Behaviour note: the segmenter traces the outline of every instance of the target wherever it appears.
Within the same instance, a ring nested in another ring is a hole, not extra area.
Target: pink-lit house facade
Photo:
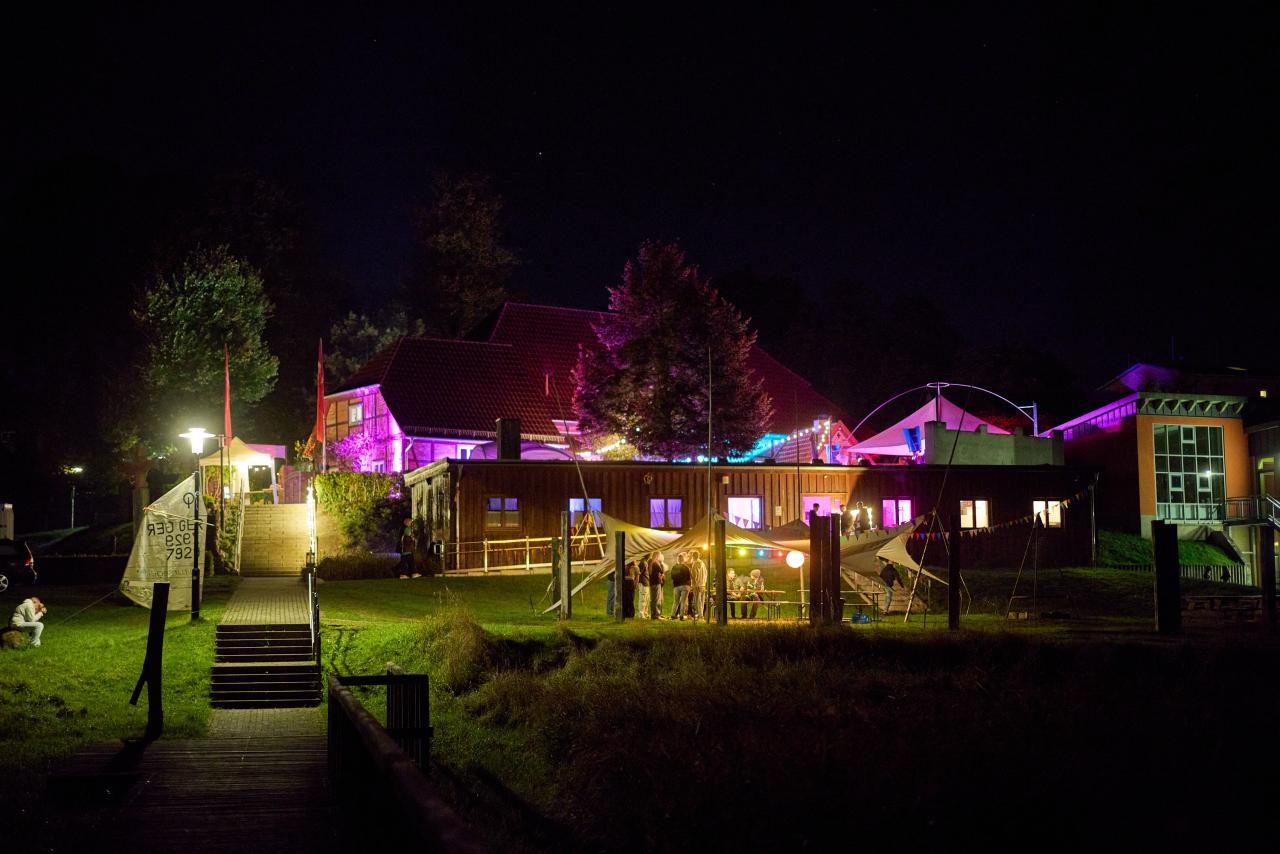
[[[405,338],[376,356],[326,398],[326,445],[332,463],[334,448],[354,433],[371,437],[357,466],[366,471],[405,472],[445,459],[495,459],[496,421],[500,418],[520,419],[523,460],[572,460],[571,442],[578,430],[569,408],[572,395],[571,373],[577,360],[579,344],[593,339],[593,326],[607,316],[603,312],[509,303],[471,340]],[[788,450],[803,457],[802,461],[846,462],[851,442],[837,407],[802,378],[756,347],[749,363],[774,401],[775,416],[760,447],[761,454],[785,460]]]

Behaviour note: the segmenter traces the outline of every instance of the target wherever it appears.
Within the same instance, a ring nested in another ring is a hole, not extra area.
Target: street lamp
[[[191,600],[191,620],[197,620],[200,616],[200,539],[200,505],[202,497],[200,458],[205,440],[214,437],[201,427],[191,427],[186,433],[180,434],[180,438],[187,439],[191,445],[192,452],[195,457],[194,485],[192,506],[193,510],[192,537],[193,550]]]
[[[71,480],[70,509],[70,517],[69,528],[75,529],[75,504],[76,484],[75,480]],[[84,468],[80,466],[67,465],[63,467],[63,472],[70,476],[76,476],[80,475],[84,472]]]

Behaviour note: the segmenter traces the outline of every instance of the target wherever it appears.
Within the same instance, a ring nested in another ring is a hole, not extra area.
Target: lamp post
[[[198,620],[200,616],[200,580],[201,576],[200,557],[200,542],[198,538],[202,535],[199,524],[200,518],[200,504],[202,500],[200,461],[204,440],[214,437],[201,427],[193,427],[179,437],[189,440],[195,460],[194,485],[193,494],[192,539],[193,551],[191,589],[191,620]]]
[[[70,518],[69,527],[75,529],[75,505],[76,483],[73,478],[70,485]],[[84,470],[82,466],[65,466],[63,470],[67,474],[73,477],[82,474]]]

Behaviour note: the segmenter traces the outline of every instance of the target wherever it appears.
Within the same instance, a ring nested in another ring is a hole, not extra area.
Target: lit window
[[[1162,520],[1203,522],[1221,519],[1225,500],[1225,481],[1223,429],[1217,426],[1168,425],[1158,424],[1153,426],[1157,518]]]
[[[674,497],[657,497],[649,499],[650,517],[650,528],[683,529],[682,516],[682,498]]]
[[[1033,513],[1044,527],[1051,528],[1062,528],[1062,502],[1058,500],[1033,500]]]
[[[363,419],[363,406],[362,402],[350,402],[348,409],[348,423],[353,425],[361,423]]]
[[[806,495],[802,497],[803,519],[806,524],[811,524],[811,517],[815,510],[819,516],[828,516],[831,512],[831,497],[826,495]]]
[[[459,459],[469,459],[473,450],[476,445],[458,444],[457,447],[457,454]]]
[[[758,496],[729,496],[728,501],[728,520],[739,527],[749,529],[760,529],[762,525],[762,498]]]
[[[1259,395],[1262,398],[1266,398],[1268,397],[1268,393],[1267,389],[1261,389]]]
[[[386,464],[385,460],[376,460],[371,463],[371,471],[377,473],[385,473],[386,469]]]
[[[960,501],[960,528],[985,528],[989,526],[989,501],[984,499],[968,499]]]
[[[906,523],[912,520],[912,499],[903,497],[882,498],[882,526],[889,529]]]
[[[490,496],[486,500],[485,527],[490,528],[517,528],[521,525],[518,499],[514,497],[498,496]]]
[[[569,498],[569,509],[571,516],[571,526],[576,530],[584,514],[584,500],[581,498]],[[603,524],[600,516],[601,508],[601,499],[597,498],[587,498],[592,513],[594,523],[598,528]]]

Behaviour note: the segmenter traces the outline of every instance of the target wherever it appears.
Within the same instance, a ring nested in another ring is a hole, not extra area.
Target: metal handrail
[[[245,511],[244,493],[242,492],[239,499],[237,526],[234,554],[234,570],[237,575],[240,571],[241,551],[241,545],[243,538],[243,534]]]

